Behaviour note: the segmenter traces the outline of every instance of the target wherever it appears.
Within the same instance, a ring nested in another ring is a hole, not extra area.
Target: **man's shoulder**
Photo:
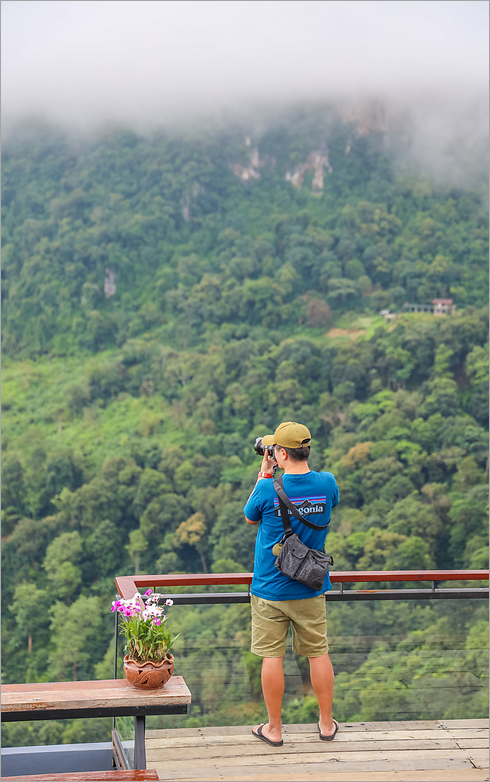
[[[337,495],[338,489],[336,480],[334,476],[331,472],[325,471],[313,472],[313,477],[310,485],[316,487],[318,491],[325,492],[327,496],[331,495],[334,497]]]
[[[331,472],[325,471],[310,471],[313,476],[317,476],[317,480],[321,481],[327,484],[331,484],[336,483],[335,477]]]

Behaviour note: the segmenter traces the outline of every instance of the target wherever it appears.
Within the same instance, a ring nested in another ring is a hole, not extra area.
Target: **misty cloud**
[[[2,46],[2,92],[4,113],[8,116],[41,113],[59,121],[96,122],[104,119],[161,122],[170,116],[263,102],[333,98],[348,95],[401,95],[436,90],[485,88],[487,80],[488,3],[484,2],[395,2],[352,1],[348,2],[194,2],[77,1],[9,0],[3,3]]]
[[[5,0],[2,5],[2,102],[4,127],[25,116],[39,116],[68,126],[90,127],[109,122],[128,123],[140,129],[182,120],[266,111],[300,102],[344,101],[357,103],[371,99],[386,100],[395,113],[409,109],[415,131],[422,128],[413,145],[428,153],[429,160],[462,137],[472,150],[486,136],[488,125],[488,3],[482,0],[417,0],[408,2],[395,0],[266,1],[220,0],[139,1],[57,0]]]

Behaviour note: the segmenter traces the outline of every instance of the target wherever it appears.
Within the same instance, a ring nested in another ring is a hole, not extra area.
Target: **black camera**
[[[256,453],[260,456],[264,456],[266,449],[269,455],[269,458],[274,458],[274,446],[272,445],[264,446],[262,442],[262,437],[257,437],[254,444],[254,449]]]

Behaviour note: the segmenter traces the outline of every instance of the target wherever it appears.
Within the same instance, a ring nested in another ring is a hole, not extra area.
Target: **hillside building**
[[[432,304],[411,304],[407,302],[403,305],[403,312],[424,312],[431,313],[438,316],[454,313],[456,308],[452,299],[441,299],[437,298],[432,300]]]
[[[421,313],[429,313],[437,316],[449,314],[454,314],[456,307],[454,304],[452,299],[433,299],[431,304],[413,304],[406,302],[403,306],[402,313],[410,312],[413,313],[423,312]],[[389,321],[393,321],[397,318],[397,313],[391,313],[388,309],[380,310],[380,315],[384,316],[385,320]]]

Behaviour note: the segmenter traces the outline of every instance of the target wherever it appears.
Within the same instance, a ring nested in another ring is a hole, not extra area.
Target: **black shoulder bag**
[[[334,561],[332,556],[317,550],[308,548],[292,530],[288,510],[305,525],[315,530],[325,530],[329,525],[319,526],[303,518],[296,507],[291,503],[283,488],[283,475],[274,480],[274,487],[278,495],[281,515],[285,533],[282,540],[283,546],[275,561],[275,567],[283,574],[294,580],[304,584],[316,592],[322,589],[325,577]]]

